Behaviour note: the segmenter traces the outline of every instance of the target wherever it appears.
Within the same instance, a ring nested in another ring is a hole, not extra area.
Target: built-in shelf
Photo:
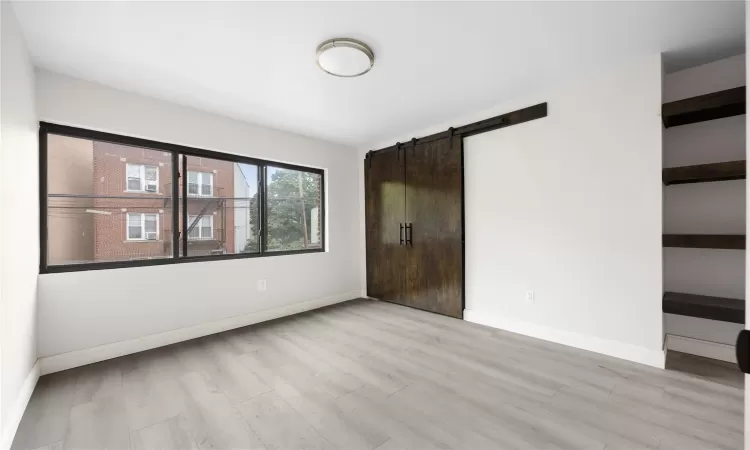
[[[744,86],[668,103],[662,105],[662,120],[666,128],[745,114],[746,107],[745,98],[745,88]]]
[[[745,235],[719,235],[697,234],[663,234],[663,247],[697,248],[718,249],[731,249],[740,250],[745,249]]]
[[[746,178],[746,160],[734,161],[706,164],[666,168],[662,170],[663,184],[668,185],[721,181],[738,180]]]
[[[690,294],[671,292],[665,292],[663,298],[663,312],[666,313],[736,323],[741,324],[745,324],[745,300],[719,297]]]

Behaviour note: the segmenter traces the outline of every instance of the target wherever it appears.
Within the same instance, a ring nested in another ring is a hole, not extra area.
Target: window
[[[127,213],[127,240],[145,240],[149,241],[154,240],[158,240],[159,236],[158,230],[159,218],[158,214],[148,213]]]
[[[45,123],[40,123],[40,147],[41,235],[40,272],[44,273],[182,263],[241,258],[273,256],[325,251],[324,172],[320,170],[140,139]]]
[[[267,246],[267,251],[283,251],[321,248],[322,244],[322,174],[277,167],[269,165],[266,169],[266,199],[268,239]]]
[[[199,218],[198,216],[188,216],[189,229],[188,236],[189,239],[213,239],[213,215],[209,216],[203,216]]]
[[[44,250],[40,257],[45,266],[60,268],[100,264],[129,263],[134,259],[153,260],[169,260],[174,253],[172,201],[169,192],[172,186],[172,154],[148,146],[94,139],[84,135],[50,134],[41,133],[39,142],[47,145],[40,156],[46,176],[41,187],[46,195],[41,213],[46,238],[40,243]]]
[[[221,255],[256,254],[260,253],[260,214],[258,196],[259,165],[224,159],[203,157],[197,158],[186,154],[187,182],[187,196],[185,203],[188,216],[184,225],[187,230],[188,240],[187,247],[181,249],[181,254],[191,257],[203,257]]]
[[[130,164],[129,162],[126,166],[126,175],[127,191],[132,192],[143,192],[158,193],[158,177],[159,171],[157,166],[138,164]]]
[[[197,196],[213,196],[213,173],[203,172],[198,172],[188,171],[188,195]]]

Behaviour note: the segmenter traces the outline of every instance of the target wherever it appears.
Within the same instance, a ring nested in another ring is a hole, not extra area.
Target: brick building
[[[49,224],[50,242],[67,244],[50,247],[50,262],[112,261],[168,257],[172,255],[172,162],[170,153],[110,143],[56,136],[49,143],[50,162],[57,157],[57,164],[50,164],[50,195],[50,209]],[[249,219],[250,189],[242,171],[232,162],[190,156],[188,160],[188,256],[232,253],[243,251],[251,233]],[[235,199],[236,190],[243,198]]]

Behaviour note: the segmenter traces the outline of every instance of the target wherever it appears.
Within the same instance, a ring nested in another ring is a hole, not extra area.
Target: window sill
[[[291,252],[319,252],[324,250],[321,248],[307,248],[309,249],[293,250],[266,250],[266,254],[274,255],[277,254],[283,254]]]
[[[160,259],[150,259],[109,262],[89,263],[53,266],[40,268],[40,274],[47,274],[71,272],[97,270],[164,265],[182,264],[186,263],[220,261],[224,260],[241,259],[262,258],[293,255],[299,255],[321,253],[325,253],[325,249],[310,249],[308,250],[284,251],[261,253],[246,253],[217,255],[176,257],[167,257]]]
[[[163,193],[159,192],[138,191],[132,190],[126,190],[122,192],[125,193],[139,194],[156,195],[164,195]]]
[[[161,239],[128,239],[123,241],[123,243],[154,243],[165,242]]]

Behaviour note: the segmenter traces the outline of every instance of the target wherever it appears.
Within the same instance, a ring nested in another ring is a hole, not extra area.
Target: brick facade
[[[94,261],[129,260],[133,259],[167,257],[172,256],[172,166],[170,153],[103,142],[93,142],[93,163],[94,195],[110,197],[94,199],[94,208],[98,211],[111,212],[111,214],[94,214]],[[206,239],[189,241],[188,256],[219,254],[234,250],[234,217],[230,202],[221,197],[233,197],[233,163],[224,161],[188,156],[188,171],[204,172],[213,174],[213,191],[211,197],[188,197],[188,214],[195,217],[201,213],[213,217],[213,237]],[[158,168],[158,192],[132,192],[127,189],[127,164],[152,166]],[[157,232],[157,240],[128,240],[128,213],[158,214]]]
[[[188,172],[213,173],[213,198],[197,197],[188,196],[187,207],[189,216],[197,216],[202,210],[207,215],[213,215],[213,239],[207,240],[188,240],[188,256],[195,256],[221,252],[234,253],[234,243],[235,239],[234,226],[234,198],[234,163],[226,161],[188,156],[187,163]]]

